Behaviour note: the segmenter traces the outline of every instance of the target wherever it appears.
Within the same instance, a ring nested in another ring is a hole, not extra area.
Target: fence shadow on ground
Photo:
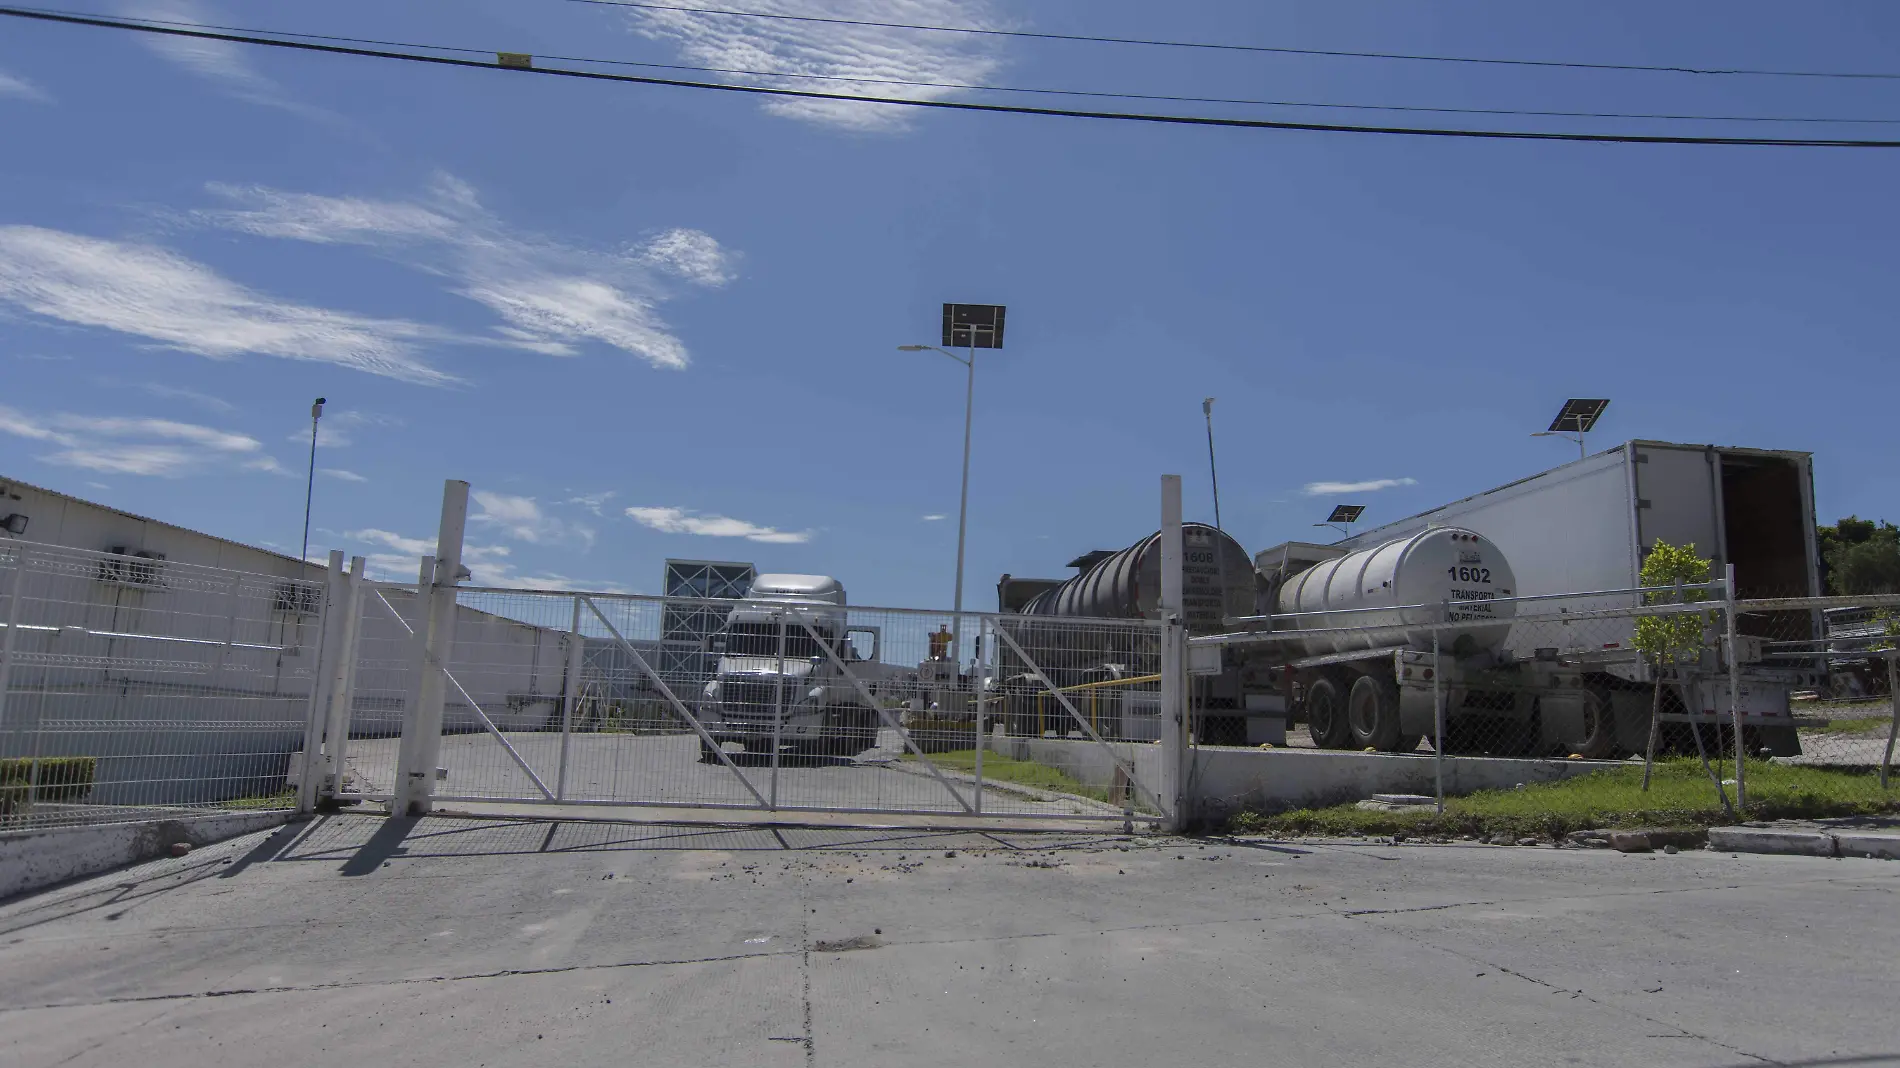
[[[449,817],[401,819],[349,814],[318,817],[287,849],[269,859],[279,862],[341,862],[344,876],[366,875],[394,859],[468,858],[517,855],[670,850],[712,850],[734,852],[985,850],[1050,850],[1088,848],[1134,840],[1125,836],[1055,832],[1005,832],[901,828],[868,830],[782,827],[728,827],[592,822],[551,819],[472,819]]]

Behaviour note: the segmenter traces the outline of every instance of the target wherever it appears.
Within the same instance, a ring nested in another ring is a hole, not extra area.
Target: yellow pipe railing
[[[1162,677],[1159,673],[1145,676],[1104,680],[1058,688],[1054,693],[1069,693],[1089,690],[1089,720],[1091,729],[1099,732],[1098,714],[1099,710],[1099,690],[1111,687],[1141,685],[1159,682]],[[1036,694],[1037,720],[1037,737],[1041,737],[1046,731],[1046,698],[1051,691],[1044,690]]]

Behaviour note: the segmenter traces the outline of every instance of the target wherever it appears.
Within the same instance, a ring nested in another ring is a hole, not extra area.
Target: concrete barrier
[[[163,855],[176,843],[184,842],[196,847],[286,823],[293,813],[285,811],[198,814],[132,823],[0,833],[0,901]]]
[[[1741,827],[1711,828],[1709,834],[1709,848],[1717,851],[1831,857],[1837,854],[1834,835],[1819,831],[1799,831]]]
[[[1369,799],[1375,794],[1434,794],[1435,762],[1430,754],[1376,754],[1312,750],[1200,747],[1192,752],[1193,767],[1184,780],[1191,809],[1212,817],[1249,809],[1272,813],[1300,808],[1317,808]],[[1448,757],[1445,761],[1445,788],[1448,796],[1563,779],[1624,766],[1619,762],[1521,759],[1482,757]],[[1107,752],[1091,740],[1000,737],[991,738],[991,749],[1012,757],[1055,766],[1087,785],[1108,786],[1113,782],[1114,765]],[[1162,756],[1158,744],[1110,743],[1117,752],[1134,763],[1138,776],[1146,783],[1156,782]]]
[[[1363,800],[1377,793],[1434,794],[1435,762],[1430,754],[1388,754],[1279,749],[1267,750],[1202,747],[1194,755],[1193,771],[1187,778],[1191,797],[1206,812],[1255,810],[1269,813],[1301,808],[1317,808]],[[1553,781],[1618,767],[1618,762],[1521,759],[1482,757],[1447,757],[1443,764],[1446,795],[1463,795],[1489,789],[1509,789],[1517,785]]]

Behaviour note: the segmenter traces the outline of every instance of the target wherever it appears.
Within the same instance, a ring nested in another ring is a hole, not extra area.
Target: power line
[[[996,85],[887,78],[867,76],[744,69],[548,54],[536,58],[563,62],[726,75],[823,81],[840,83],[1176,103],[1198,103],[1271,107],[1507,116],[1725,122],[1896,125],[1900,118],[1874,118],[1644,113],[1492,108],[1471,108],[1277,100]],[[174,20],[127,17],[125,22],[284,38],[479,55],[496,55],[493,49],[285,31]]]
[[[870,96],[775,87],[698,81],[550,67],[503,65],[499,58],[495,62],[169,25],[150,24],[105,17],[0,6],[0,15],[39,21],[312,52],[601,81],[695,89],[782,98],[826,100],[940,110],[1228,128],[1477,139],[1642,144],[1711,145],[1777,147],[1900,148],[1900,140],[1809,138],[1768,138],[1555,132],[1353,125],[1135,112],[1113,112],[969,102]]]
[[[1257,45],[1051,33],[978,27],[959,27],[747,11],[639,2],[635,0],[566,0],[573,3],[644,10],[886,29],[1073,42],[1328,57],[1592,70],[1771,77],[1900,80],[1900,73],[1811,71],[1744,68],[1709,68],[1669,65],[1649,65],[1312,49]]]

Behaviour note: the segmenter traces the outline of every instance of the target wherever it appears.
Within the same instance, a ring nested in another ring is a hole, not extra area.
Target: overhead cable
[[[825,92],[781,87],[688,80],[534,65],[517,53],[497,53],[496,62],[248,33],[238,33],[47,10],[0,6],[0,16],[72,25],[321,53],[609,82],[671,87],[781,98],[823,100],[936,110],[1227,128],[1445,138],[1639,144],[1713,145],[1776,147],[1900,148],[1900,140],[1817,138],[1771,138],[1445,128],[1314,123],[1216,116],[1096,111],[946,100],[931,100]]]

